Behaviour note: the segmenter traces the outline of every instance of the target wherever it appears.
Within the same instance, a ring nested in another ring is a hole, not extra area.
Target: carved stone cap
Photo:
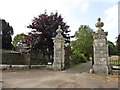
[[[60,25],[59,25],[57,30],[55,31],[59,34],[61,34],[63,32]]]
[[[104,26],[104,24],[105,23],[101,22],[101,18],[99,18],[98,17],[97,22],[95,25],[96,27],[102,29],[100,28]]]
[[[96,39],[101,39],[104,38],[102,39],[106,38],[107,34],[108,36],[108,32],[100,31],[102,32],[95,33],[97,32],[93,32],[93,38]]]
[[[52,39],[56,41],[62,40],[64,40],[64,38],[61,33],[64,31],[62,30],[60,25],[59,24],[57,31],[56,29],[57,34],[55,38]],[[59,39],[60,40],[58,40],[58,39]]]

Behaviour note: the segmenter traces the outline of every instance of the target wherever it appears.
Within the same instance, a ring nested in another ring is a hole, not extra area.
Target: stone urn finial
[[[101,18],[99,18],[98,17],[97,22],[95,25],[98,29],[102,29],[100,28],[104,26],[104,24],[105,23],[101,22]]]
[[[55,31],[59,34],[61,34],[63,32],[60,25],[59,25],[57,30]]]

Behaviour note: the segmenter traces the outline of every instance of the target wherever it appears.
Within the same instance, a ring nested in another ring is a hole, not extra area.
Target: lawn
[[[120,66],[120,59],[118,60],[112,60],[110,61],[110,65]]]

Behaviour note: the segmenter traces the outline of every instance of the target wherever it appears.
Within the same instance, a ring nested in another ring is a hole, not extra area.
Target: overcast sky
[[[25,26],[27,26],[30,24],[31,24],[33,17],[37,17],[40,13],[44,13],[45,9],[46,9],[49,15],[51,11],[52,12],[58,11],[59,14],[62,14],[62,18],[63,17],[65,22],[70,26],[71,34],[72,35],[74,35],[74,32],[77,31],[81,24],[82,25],[89,25],[95,32],[95,24],[98,17],[100,17],[102,22],[104,22],[104,26],[103,29],[108,32],[108,40],[115,42],[116,41],[115,37],[116,38],[118,34],[118,1],[120,0],[0,0],[1,5],[0,6],[0,18],[5,20],[10,23],[14,30],[14,36],[23,32],[25,33],[30,31],[32,31]]]

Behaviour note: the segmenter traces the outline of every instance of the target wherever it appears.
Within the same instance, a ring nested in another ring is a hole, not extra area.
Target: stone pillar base
[[[52,68],[54,70],[61,70],[61,63],[53,63]]]
[[[95,73],[108,74],[109,72],[108,66],[106,65],[93,65],[93,69],[94,73]]]

